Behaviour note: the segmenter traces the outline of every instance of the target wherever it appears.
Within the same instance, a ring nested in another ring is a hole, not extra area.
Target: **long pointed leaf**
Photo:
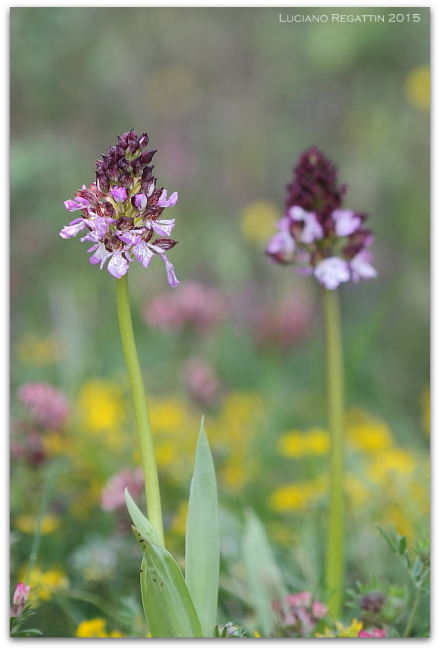
[[[283,599],[286,594],[286,590],[283,584],[280,572],[276,563],[262,523],[254,513],[249,511],[246,515],[243,543],[243,552],[249,588],[249,592],[257,617],[257,627],[261,626],[262,633],[267,636],[270,632],[276,618],[271,603],[275,600]]]
[[[172,555],[165,549],[144,538],[135,527],[131,527],[143,553],[140,578],[142,602],[150,633],[153,638],[198,638],[203,637],[202,629],[184,579],[179,567]]]
[[[141,511],[136,504],[129,493],[128,488],[125,488],[125,492],[124,494],[127,507],[128,510],[134,525],[142,536],[143,537],[150,540],[157,545],[162,546],[154,529],[145,515]]]
[[[205,637],[213,637],[217,616],[217,608],[219,581],[220,546],[219,533],[217,488],[214,466],[207,438],[204,429],[202,421],[196,449],[194,471],[191,484],[186,527],[185,556],[185,580],[196,609]]]

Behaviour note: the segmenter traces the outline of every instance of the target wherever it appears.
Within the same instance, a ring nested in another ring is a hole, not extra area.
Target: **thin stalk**
[[[409,637],[413,626],[415,617],[417,612],[420,600],[421,595],[421,591],[417,589],[415,596],[412,608],[409,617],[403,636],[404,638]]]
[[[344,400],[343,355],[338,294],[336,290],[329,290],[322,288],[322,294],[325,349],[327,400],[327,417],[330,436],[329,473],[329,498],[325,578],[327,588],[330,594],[329,605],[329,613],[335,618],[339,618],[342,606],[344,567],[344,488],[343,484],[344,460]]]
[[[37,518],[36,527],[34,535],[28,564],[24,581],[24,585],[29,585],[29,581],[31,577],[31,574],[35,566],[41,539],[41,526],[43,518],[46,512],[50,494],[54,480],[55,474],[55,466],[53,463],[49,468],[42,495],[39,513]]]
[[[133,401],[140,446],[141,462],[143,471],[148,517],[151,524],[156,532],[163,547],[165,548],[158,476],[151,430],[144,386],[137,353],[134,337],[129,302],[127,273],[120,278],[116,280],[116,287],[117,307],[121,340]]]

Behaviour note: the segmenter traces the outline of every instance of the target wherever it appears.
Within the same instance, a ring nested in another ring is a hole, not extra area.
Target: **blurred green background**
[[[88,263],[85,242],[60,239],[59,232],[72,218],[62,205],[83,185],[94,181],[94,162],[128,129],[149,133],[158,185],[179,193],[173,236],[180,242],[169,254],[181,284],[176,290],[167,287],[164,267],[155,259],[148,271],[133,263],[129,275],[134,327],[147,390],[152,400],[181,399],[194,416],[194,430],[181,432],[193,451],[200,416],[204,413],[219,427],[225,402],[237,393],[259,396],[264,414],[246,425],[257,442],[252,461],[246,446],[238,463],[258,462],[257,479],[239,498],[269,520],[267,495],[277,483],[292,479],[291,466],[273,452],[282,431],[325,426],[323,355],[318,284],[295,274],[292,268],[272,265],[263,251],[284,208],[285,188],[301,150],[315,144],[338,166],[340,182],[349,184],[344,206],[370,214],[368,225],[376,234],[372,249],[378,278],[341,287],[348,409],[358,408],[387,423],[397,447],[408,447],[428,456],[429,441],[426,431],[430,352],[429,129],[429,8],[417,8],[420,22],[388,23],[389,8],[368,8],[374,14],[385,15],[385,23],[279,23],[279,14],[363,14],[365,9],[187,8],[11,8],[11,140],[10,202],[11,358],[12,413],[20,411],[13,396],[20,383],[42,381],[57,385],[74,404],[89,380],[110,381],[126,390],[126,378],[117,327],[114,278]],[[158,295],[172,300],[188,281],[216,290],[227,308],[206,334],[192,327],[169,329],[157,327],[145,316]],[[200,384],[188,384],[188,362],[201,364],[215,384],[211,395],[200,394]],[[103,464],[97,490],[118,463]],[[239,431],[226,456],[241,445]],[[312,479],[303,465],[303,480]],[[130,410],[128,392],[124,404]]]

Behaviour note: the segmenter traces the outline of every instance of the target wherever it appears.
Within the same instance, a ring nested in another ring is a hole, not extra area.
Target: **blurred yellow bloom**
[[[278,512],[286,510],[294,510],[301,511],[305,509],[311,502],[325,491],[327,481],[325,477],[320,477],[311,481],[281,486],[272,493],[269,498],[269,507],[273,510]]]
[[[380,452],[393,446],[393,439],[391,431],[384,421],[374,418],[360,410],[353,410],[348,413],[346,424],[347,436],[350,443],[355,449],[368,453],[373,453]]]
[[[61,571],[57,569],[52,569],[47,571],[43,571],[36,566],[31,572],[29,577],[26,583],[31,587],[29,596],[29,600],[34,602],[40,600],[45,601],[49,600],[54,593],[65,590],[69,585],[69,581],[66,575]],[[27,569],[23,568],[20,573],[20,581],[25,581]]]
[[[421,421],[422,429],[429,437],[430,433],[430,387],[426,386],[422,392],[420,399],[420,403],[422,411]]]
[[[392,524],[398,534],[406,537],[409,544],[411,545],[415,532],[414,527],[410,519],[409,513],[403,512],[401,507],[396,504],[390,504],[382,510],[378,518],[377,522],[386,529],[390,523]]]
[[[43,449],[45,454],[50,457],[57,456],[61,454],[67,454],[71,453],[72,448],[72,444],[71,438],[61,435],[55,431],[49,431],[43,433],[41,438]]]
[[[295,458],[312,455],[322,455],[327,453],[329,448],[329,436],[327,431],[319,428],[312,428],[305,432],[293,430],[286,433],[280,438],[277,444],[278,453],[286,457],[295,457]]]
[[[97,432],[119,427],[124,419],[124,414],[121,391],[118,385],[109,381],[97,380],[91,380],[84,383],[78,397],[78,409],[86,427],[93,432]]]
[[[179,399],[171,397],[171,398],[160,400],[149,399],[149,412],[152,429],[155,433],[162,431],[169,432],[169,431],[176,432],[183,427],[187,419],[187,413],[184,405]]]
[[[105,630],[106,622],[101,618],[94,618],[96,619],[85,620],[80,623],[77,628],[75,632],[75,637],[90,638],[99,638],[120,637],[124,636],[118,631],[114,630],[107,634]]]
[[[413,69],[406,75],[404,83],[405,96],[409,104],[418,109],[424,111],[428,111],[430,107],[430,69],[428,65],[422,65]]]
[[[391,448],[381,452],[379,456],[378,454],[367,467],[367,476],[372,482],[380,484],[392,480],[397,476],[407,476],[411,475],[415,468],[415,460],[412,453],[403,449],[397,448]]]
[[[15,349],[16,355],[21,362],[27,365],[47,366],[52,365],[58,362],[62,356],[62,351],[60,342],[54,336],[49,336],[45,338],[39,338],[32,334],[26,334],[18,339]]]
[[[37,518],[27,515],[19,515],[14,520],[14,527],[25,534],[34,534],[36,530]],[[59,519],[50,514],[48,514],[42,517],[40,531],[42,535],[50,534],[58,528],[59,524]]]
[[[358,622],[356,619],[352,619],[350,626],[346,627],[339,621],[335,621],[336,630],[334,631],[327,627],[324,628],[324,635],[316,632],[314,635],[315,637],[326,638],[332,638],[337,637],[342,638],[353,637],[357,637],[363,626],[362,622]]]
[[[274,234],[275,223],[281,217],[277,204],[264,200],[258,200],[245,205],[241,212],[241,218],[240,225],[243,236],[250,241],[259,245],[266,244],[269,238]]]

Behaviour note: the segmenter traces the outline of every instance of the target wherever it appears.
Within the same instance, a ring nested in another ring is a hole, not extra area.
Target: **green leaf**
[[[396,549],[392,542],[385,531],[384,531],[382,527],[377,524],[374,524],[375,526],[378,530],[389,546],[393,553],[396,553]]]
[[[179,566],[173,557],[168,551],[141,535],[133,525],[133,531],[143,553],[140,578],[141,592],[143,606],[150,633],[153,638],[198,638],[203,637],[202,629],[195,609]]]
[[[136,504],[129,493],[128,488],[125,488],[125,492],[124,494],[127,507],[128,510],[134,525],[141,535],[144,538],[148,539],[156,545],[161,546],[159,539],[154,529],[145,515],[141,511]]]
[[[402,555],[405,551],[407,547],[407,541],[405,537],[403,536],[401,536],[399,540],[398,551],[399,555]]]
[[[214,466],[207,438],[204,429],[202,421],[196,449],[193,478],[191,483],[186,526],[185,555],[185,580],[199,618],[202,628],[205,637],[213,637],[217,616],[217,607],[219,583],[220,544],[219,533],[217,488]]]
[[[282,581],[280,572],[276,563],[262,523],[254,513],[250,511],[246,515],[243,542],[243,552],[250,597],[257,616],[257,627],[262,630],[263,636],[268,636],[275,621],[275,616],[272,606],[274,600],[283,600],[286,594],[285,588]]]

